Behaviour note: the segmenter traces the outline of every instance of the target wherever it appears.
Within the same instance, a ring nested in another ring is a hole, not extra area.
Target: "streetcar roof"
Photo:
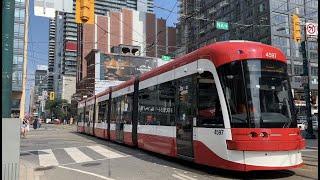
[[[249,41],[241,40],[231,40],[229,41],[225,41],[217,42],[199,49],[183,56],[177,58],[172,61],[154,69],[145,73],[140,76],[139,81],[142,81],[158,75],[184,65],[198,60],[199,59],[208,59],[212,61],[216,67],[218,67],[235,61],[251,59],[258,59],[271,60],[278,61],[286,63],[287,61],[285,56],[280,49],[275,47],[258,42]],[[112,91],[116,91],[123,88],[134,84],[134,78],[131,79],[116,86],[112,87]],[[106,90],[98,94],[97,97],[99,97],[108,94],[110,90],[106,88]]]
[[[271,60],[278,61],[286,63],[286,59],[285,55],[281,51],[281,50],[275,47],[258,42],[238,40],[232,41],[225,41],[214,43],[210,45],[201,48],[186,55],[179,57],[172,61],[162,66],[156,68],[152,70],[141,75],[140,80],[141,81],[171,70],[173,69],[198,60],[199,59],[208,59],[212,61],[216,67],[222,66],[222,65],[230,63],[234,61],[250,59],[258,59]]]

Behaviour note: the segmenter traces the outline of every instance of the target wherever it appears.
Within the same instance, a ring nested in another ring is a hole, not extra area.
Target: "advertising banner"
[[[150,71],[152,69],[157,67],[157,59],[155,58],[146,57],[132,56],[128,56],[112,54],[103,54],[101,55],[100,68],[100,79],[103,80],[125,81],[126,81],[132,78],[137,75]]]

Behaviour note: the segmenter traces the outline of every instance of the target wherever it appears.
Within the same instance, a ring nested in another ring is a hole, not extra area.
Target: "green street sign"
[[[216,21],[216,28],[219,29],[228,30],[229,28],[228,27],[228,23],[224,22]]]
[[[163,54],[161,59],[164,61],[170,61],[171,60],[171,56],[164,55]]]

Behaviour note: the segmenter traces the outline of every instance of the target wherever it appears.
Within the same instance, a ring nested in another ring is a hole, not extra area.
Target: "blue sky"
[[[33,10],[34,4],[34,0],[30,0],[29,22],[28,45],[28,60],[27,77],[28,75],[26,98],[26,113],[29,109],[30,91],[31,85],[35,84],[34,83],[34,75],[37,65],[48,65],[48,49],[49,27],[49,19],[44,17],[34,16],[34,12]],[[157,6],[170,10],[174,7],[174,11],[171,15],[169,11],[164,10],[154,7],[154,11],[157,17],[160,18],[167,19],[168,15],[170,14],[170,17],[168,18],[167,25],[170,26],[176,26],[173,24],[177,22],[177,13],[178,9],[176,2],[178,0],[154,0],[155,6]]]

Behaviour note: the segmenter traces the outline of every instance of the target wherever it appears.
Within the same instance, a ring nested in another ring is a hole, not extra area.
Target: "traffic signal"
[[[49,99],[50,100],[54,100],[55,97],[54,92],[50,92]]]
[[[301,40],[301,32],[300,23],[300,19],[298,15],[294,14],[292,16],[293,32],[293,38],[296,42],[300,42]]]
[[[75,19],[76,23],[80,24],[84,23],[89,24],[94,24],[94,17],[95,19],[94,10],[94,0],[76,0],[76,12]]]

